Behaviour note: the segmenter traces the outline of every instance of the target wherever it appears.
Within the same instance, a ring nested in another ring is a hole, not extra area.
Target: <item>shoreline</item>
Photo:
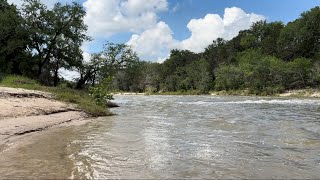
[[[171,92],[151,93],[145,93],[125,92],[116,92],[112,93],[113,95],[138,96],[160,95],[169,95],[176,96],[174,95],[183,96],[199,96],[203,95],[214,96],[246,96],[250,97],[254,96],[261,97],[286,97],[307,98],[320,98],[320,89],[298,89],[296,90],[288,90],[282,93],[277,93],[273,95],[261,95],[251,94],[246,90],[226,91],[211,91],[207,94],[198,94],[194,92]]]
[[[57,101],[52,98],[52,94],[46,92],[22,89],[20,88],[16,88],[0,87],[0,153],[10,149],[14,145],[21,143],[22,139],[27,136],[36,134],[58,127],[72,125],[81,125],[91,121],[90,120],[89,115],[76,108],[76,105]]]

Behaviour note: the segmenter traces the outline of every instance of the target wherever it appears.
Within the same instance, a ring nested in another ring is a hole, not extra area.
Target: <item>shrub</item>
[[[94,87],[90,87],[89,90],[91,96],[94,100],[94,101],[97,105],[101,105],[102,106],[107,104],[109,102],[107,101],[113,100],[113,98],[112,94],[110,94],[112,83],[112,78],[110,77],[102,80],[102,82],[100,82],[100,84]]]

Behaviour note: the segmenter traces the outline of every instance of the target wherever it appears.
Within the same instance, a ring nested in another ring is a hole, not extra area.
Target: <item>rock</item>
[[[119,105],[113,102],[109,101],[106,103],[106,104],[108,108],[112,108],[121,107]]]

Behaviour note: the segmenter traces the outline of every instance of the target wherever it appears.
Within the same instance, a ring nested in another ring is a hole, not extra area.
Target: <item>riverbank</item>
[[[320,89],[301,89],[297,90],[289,90],[282,93],[276,93],[272,95],[260,95],[252,94],[247,90],[240,90],[222,91],[212,91],[211,90],[210,95],[217,96],[221,95],[228,96],[228,95],[235,96],[260,96],[265,97],[263,96],[281,97],[296,97],[315,98],[320,98]]]
[[[2,79],[0,83],[0,87],[23,88],[23,89],[34,90],[43,92],[47,92],[51,95],[52,99],[53,99],[67,103],[75,104],[75,106],[93,117],[108,116],[112,115],[112,114],[105,105],[96,103],[95,99],[89,95],[89,92],[85,91],[77,90],[69,88],[64,86],[54,87],[43,86],[39,84],[34,80],[25,77],[12,75],[11,76],[7,76]]]
[[[166,92],[146,93],[124,92],[116,92],[112,94],[115,95],[201,95],[222,96],[259,96],[266,97],[270,96],[273,97],[297,97],[316,98],[320,98],[320,89],[300,89],[298,90],[289,90],[282,93],[276,93],[272,95],[254,94],[251,93],[247,90],[239,90],[219,91],[211,91],[207,93],[200,93],[197,91],[174,92]]]
[[[309,97],[320,98],[320,90],[318,89],[303,89],[299,90],[293,90],[287,91],[278,95],[281,97]]]
[[[46,130],[55,127],[70,123],[77,124],[82,124],[88,120],[89,115],[81,110],[74,104],[67,103],[55,100],[51,93],[39,91],[16,88],[0,87],[0,152],[1,152],[7,149],[19,139],[29,134]]]

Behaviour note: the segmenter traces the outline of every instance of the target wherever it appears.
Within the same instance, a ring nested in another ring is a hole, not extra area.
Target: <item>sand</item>
[[[303,89],[301,90],[291,90],[286,92],[279,95],[281,97],[305,97],[320,98],[320,91],[317,89]]]
[[[5,150],[9,144],[23,136],[28,135],[32,133],[39,132],[55,127],[60,126],[63,124],[79,122],[81,124],[88,119],[86,114],[75,107],[75,105],[57,101],[53,99],[51,93],[30,90],[0,87],[0,152]]]

